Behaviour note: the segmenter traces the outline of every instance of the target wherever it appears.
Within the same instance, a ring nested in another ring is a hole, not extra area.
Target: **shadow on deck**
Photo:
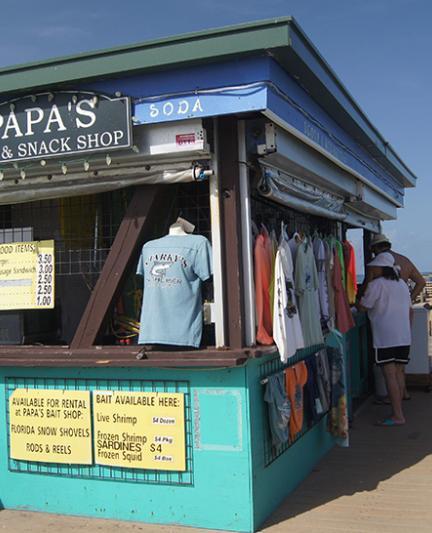
[[[371,403],[366,404],[355,418],[351,434],[351,447],[346,449],[336,447],[323,460],[306,480],[283,503],[263,526],[264,533],[294,531],[298,532],[357,531],[361,532],[432,531],[432,426],[431,422],[432,404],[432,394],[417,391],[412,393],[412,400],[404,402],[407,425],[400,427],[377,427],[373,423],[387,414],[388,406],[376,406]]]

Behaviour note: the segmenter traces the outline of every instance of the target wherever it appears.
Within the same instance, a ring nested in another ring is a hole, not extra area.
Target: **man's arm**
[[[419,295],[420,295],[424,288],[426,284],[426,282],[424,278],[417,268],[412,263],[412,268],[409,277],[415,284],[415,285],[411,294],[411,299],[413,303]]]

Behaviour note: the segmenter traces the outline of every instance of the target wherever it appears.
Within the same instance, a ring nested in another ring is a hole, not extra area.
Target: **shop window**
[[[134,263],[115,306],[102,341],[103,344],[136,344],[138,339],[140,314],[143,296],[142,291],[142,280],[140,276],[136,276],[135,272],[137,264]],[[164,237],[169,231],[169,226],[180,216],[195,226],[194,234],[201,235],[211,241],[211,228],[209,194],[209,182],[202,182],[178,185],[174,201],[163,222],[154,232],[154,238]],[[204,322],[201,347],[214,346],[215,342],[214,324],[210,322],[206,307],[213,299],[213,288],[211,282],[205,282],[202,287],[202,296],[204,309]],[[147,346],[148,349],[164,349],[164,345]],[[181,346],[175,346],[169,345],[169,351],[181,350]]]
[[[88,301],[90,294],[96,283],[117,231],[128,202],[129,193],[121,191],[88,196],[65,198],[4,206],[0,207],[0,235],[4,235],[7,242],[37,241],[54,240],[55,271],[55,302],[54,309],[35,309],[0,312],[0,344],[69,344],[74,334],[82,313]]]
[[[4,206],[0,206],[0,243],[12,243],[54,240],[54,265],[55,303],[53,309],[8,309],[0,311],[0,345],[40,344],[45,345],[70,345],[92,292],[98,280],[133,194],[133,188],[93,195],[63,198]],[[97,342],[103,344],[136,344],[142,296],[141,282],[135,274],[137,259],[131,258],[129,272],[113,311],[107,317]],[[170,225],[179,215],[195,224],[195,232],[210,239],[209,182],[177,185],[175,198],[163,221],[152,228],[151,238],[161,237],[167,233]],[[214,344],[214,325],[208,324],[203,329],[203,345]],[[211,284],[204,287],[204,298],[211,299]]]

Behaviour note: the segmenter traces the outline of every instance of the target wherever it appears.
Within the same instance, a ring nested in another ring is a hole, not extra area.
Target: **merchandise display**
[[[272,246],[270,241],[270,237],[264,226],[256,238],[254,250],[255,266],[255,296],[256,300],[257,332],[256,338],[260,344],[269,345],[273,344],[272,329],[272,317],[270,299],[270,289],[272,273]]]
[[[306,346],[320,345],[324,342],[322,330],[318,291],[319,287],[318,273],[310,239],[308,238],[298,247],[297,258],[295,268],[295,284],[299,302],[300,318],[303,330],[303,334]]]
[[[346,269],[346,290],[349,304],[351,305],[355,304],[356,300],[357,290],[357,279],[356,266],[355,253],[353,245],[347,241],[343,242],[344,257]]]
[[[285,382],[287,395],[291,404],[291,415],[289,425],[290,439],[294,440],[303,428],[304,411],[303,400],[303,388],[307,381],[308,372],[305,362],[303,361],[285,370]]]
[[[357,293],[355,254],[353,246],[346,241],[342,243],[332,235],[324,236],[315,231],[312,236],[295,231],[289,239],[286,223],[281,221],[279,239],[276,243],[276,232],[274,227],[270,232],[262,222],[261,227],[255,237],[254,250],[255,286],[257,329],[256,339],[259,344],[267,345],[276,344],[282,362],[285,362],[299,350],[306,347],[323,345],[325,333],[336,328],[344,334],[354,326],[354,320],[350,306]]]
[[[278,348],[282,362],[286,362],[288,358],[294,355],[298,349],[304,348],[303,332],[301,326],[294,285],[294,267],[290,249],[284,224],[282,224],[280,241],[276,256],[275,269],[275,293],[273,303],[273,316],[274,320],[273,329],[274,340]]]
[[[332,330],[326,337],[326,349],[328,357],[331,380],[331,398],[329,416],[329,431],[337,440],[336,442],[343,447],[347,447],[349,442],[348,390],[347,369],[345,358],[345,343],[342,334],[336,330]]]
[[[323,327],[328,326],[330,316],[329,303],[329,295],[326,268],[326,249],[324,241],[316,235],[313,241],[313,250],[316,263],[318,278],[318,287],[319,303],[321,314],[321,323]]]
[[[264,399],[267,402],[272,440],[273,445],[277,446],[288,441],[289,435],[289,424],[291,413],[291,406],[286,394],[284,386],[283,373],[279,373],[269,377],[266,388]]]
[[[186,234],[181,228],[173,228],[169,235],[148,242],[143,246],[136,273],[143,276],[143,297],[138,344],[161,344],[192,347],[199,347],[201,342],[203,322],[201,290],[201,283],[212,276],[212,254],[210,242],[201,235]]]
[[[339,255],[337,252],[334,256],[334,262],[333,277],[332,277],[335,300],[336,328],[343,334],[348,332],[354,325],[354,320],[349,306],[348,299],[343,283],[342,266]]]
[[[307,429],[313,426],[327,413],[334,413],[328,429],[333,434],[338,437],[345,435],[343,425],[348,419],[343,410],[343,400],[346,389],[344,378],[344,372],[339,351],[332,348],[327,348],[332,355],[333,359],[328,356],[326,348],[312,354],[301,361],[269,376],[262,382],[266,384],[264,399],[267,405],[269,425],[273,445],[278,446],[285,443],[292,443]]]

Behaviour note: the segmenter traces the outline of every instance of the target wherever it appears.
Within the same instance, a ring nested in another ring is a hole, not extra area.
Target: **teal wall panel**
[[[196,437],[195,447],[200,450],[227,451],[241,451],[243,447],[243,421],[242,412],[244,405],[240,391],[234,390],[206,389],[195,394],[195,409],[201,411],[209,413],[218,413],[224,416],[200,417],[200,433]]]
[[[230,369],[1,369],[0,374],[0,426],[7,428],[7,396],[15,382],[21,386],[67,388],[92,389],[97,388],[186,391],[186,403],[189,407],[188,425],[190,452],[189,472],[182,474],[97,467],[96,471],[89,467],[61,466],[56,474],[57,465],[50,465],[45,473],[43,464],[31,463],[36,473],[10,471],[18,465],[9,461],[7,431],[0,434],[0,500],[5,508],[22,509],[105,518],[140,521],[158,524],[175,524],[243,532],[254,532],[278,505],[308,474],[316,463],[334,444],[326,429],[325,418],[269,464],[266,449],[267,436],[266,407],[263,401],[263,387],[260,382],[263,365],[275,359],[274,355],[250,361],[245,367]]]
[[[140,521],[151,523],[174,524],[238,531],[252,531],[252,505],[250,479],[250,448],[248,440],[249,431],[246,413],[247,396],[244,384],[245,368],[216,370],[108,369],[3,369],[0,374],[0,426],[6,429],[6,378],[49,378],[56,381],[50,382],[60,388],[65,385],[63,378],[78,379],[81,386],[98,379],[98,386],[110,385],[112,379],[124,384],[132,380],[152,380],[156,384],[168,380],[189,381],[192,406],[193,460],[193,485],[183,486],[141,482],[130,483],[126,481],[69,477],[65,475],[49,475],[42,473],[11,472],[8,468],[8,449],[7,434],[4,430],[0,437],[0,498],[5,508],[24,509],[78,515]],[[208,424],[209,420],[213,421],[215,432]],[[199,435],[200,447],[194,446]],[[218,435],[225,427],[224,436]]]

